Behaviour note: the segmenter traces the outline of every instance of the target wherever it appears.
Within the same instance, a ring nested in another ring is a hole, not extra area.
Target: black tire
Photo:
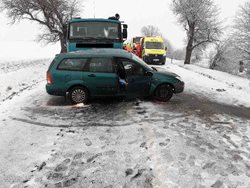
[[[72,104],[85,103],[88,101],[89,97],[89,93],[87,89],[83,87],[77,86],[73,88],[69,91],[69,96],[68,96]]]
[[[173,89],[171,85],[167,84],[163,84],[159,86],[155,89],[153,97],[154,99],[159,101],[166,102],[170,100],[172,98],[173,94]]]

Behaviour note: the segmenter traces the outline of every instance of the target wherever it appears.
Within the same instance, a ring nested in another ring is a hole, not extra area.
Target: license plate
[[[159,59],[153,59],[153,61],[159,61]]]

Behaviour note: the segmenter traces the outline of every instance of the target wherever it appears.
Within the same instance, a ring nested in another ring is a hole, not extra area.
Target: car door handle
[[[92,74],[88,75],[88,77],[96,77],[96,75],[95,74]]]

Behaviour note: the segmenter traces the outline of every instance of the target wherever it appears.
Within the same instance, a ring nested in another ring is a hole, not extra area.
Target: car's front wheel
[[[72,88],[69,93],[69,98],[71,102],[71,103],[76,104],[81,103],[85,103],[87,102],[89,97],[89,93],[87,89],[83,87],[78,86],[73,88]]]
[[[167,84],[163,84],[159,86],[155,89],[153,96],[153,98],[159,101],[165,102],[170,100],[172,98],[173,94],[173,89],[171,85]]]

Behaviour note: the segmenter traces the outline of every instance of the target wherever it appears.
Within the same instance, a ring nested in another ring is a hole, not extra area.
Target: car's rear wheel
[[[88,101],[89,97],[89,93],[87,89],[83,87],[78,86],[73,88],[72,88],[69,93],[69,98],[71,102],[71,103],[75,104],[82,103],[86,103]]]
[[[173,94],[173,87],[171,85],[167,84],[163,84],[159,86],[155,89],[154,93],[153,98],[159,101],[163,101],[164,102],[168,101],[172,98]]]

